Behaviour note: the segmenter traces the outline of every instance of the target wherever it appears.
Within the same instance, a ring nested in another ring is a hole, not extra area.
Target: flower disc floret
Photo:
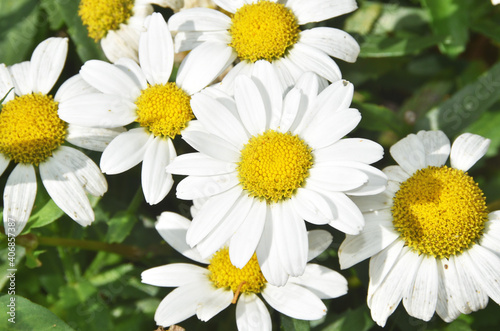
[[[209,271],[210,271],[209,278],[217,288],[231,288],[232,292],[249,293],[260,293],[267,282],[260,269],[257,258],[255,253],[246,265],[241,270],[233,265],[230,260],[228,248],[223,248],[214,254],[208,267]]]
[[[126,23],[133,14],[134,0],[81,0],[78,13],[81,18],[83,23],[87,28],[89,37],[93,38],[96,42],[105,37],[108,31],[113,30],[118,30],[121,23]]]
[[[458,254],[474,245],[482,235],[487,217],[486,201],[483,193],[471,176],[461,170],[445,167],[430,167],[419,170],[402,184],[393,199],[392,213],[394,226],[408,246],[415,250],[420,254],[425,254],[440,258],[448,258],[452,255]]]
[[[18,96],[3,105],[0,115],[0,152],[12,160],[17,163],[24,163],[38,165],[48,157],[52,155],[53,151],[57,148],[65,141],[67,124],[58,117],[58,103],[54,101],[52,96],[37,93]]]
[[[231,26],[229,31],[232,39],[230,45],[237,53],[239,58],[253,62],[264,59],[270,61],[282,57],[289,47],[293,46],[298,40],[300,30],[295,16],[290,9],[281,4],[269,1],[259,1],[258,3],[246,4],[239,8],[232,18]]]
[[[237,169],[240,183],[244,189],[248,191],[251,196],[271,202],[276,202],[283,199],[290,198],[296,190],[302,186],[309,174],[309,170],[313,165],[312,149],[302,140],[296,135],[289,133],[282,133],[272,130],[268,130],[262,134],[252,137],[241,151],[241,157]]]
[[[142,126],[147,128],[156,136],[160,136],[173,138],[181,132],[194,117],[190,104],[190,96],[174,83],[149,85],[147,89],[143,90],[136,101],[137,111],[137,117],[136,121]]]

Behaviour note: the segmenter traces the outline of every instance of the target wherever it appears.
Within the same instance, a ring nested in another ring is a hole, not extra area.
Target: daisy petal
[[[235,80],[235,93],[234,97],[236,102],[238,113],[241,119],[241,121],[251,136],[255,136],[264,131],[266,127],[266,110],[260,91],[252,80],[248,77],[244,75],[239,75]]]
[[[106,192],[108,188],[106,180],[98,166],[88,157],[83,153],[73,148],[65,146],[60,146],[53,154],[53,158],[66,167],[77,177],[81,185],[89,194],[96,196],[101,196]]]
[[[355,0],[339,0],[335,1],[315,0],[301,1],[303,0],[287,0],[287,5],[297,15],[298,23],[301,25],[312,22],[317,22],[342,15],[353,11],[358,8]]]
[[[130,58],[119,58],[114,64],[131,78],[141,90],[147,89],[148,85],[147,79],[145,74],[142,68],[138,64],[138,63]]]
[[[457,277],[454,258],[444,259],[437,260],[438,272],[438,299],[436,308],[436,312],[445,322],[449,323],[456,319],[461,313],[457,306],[461,302],[465,302],[460,293],[460,285]]]
[[[344,31],[339,29],[327,27],[319,27],[302,31],[300,35],[300,41],[310,46],[312,46],[320,50],[333,57],[352,63],[356,62],[357,57],[360,52],[360,47],[356,40],[350,35]]]
[[[308,232],[308,252],[307,261],[310,261],[322,253],[329,247],[333,240],[333,236],[327,231],[323,230],[312,230]]]
[[[172,247],[183,255],[194,261],[205,264],[208,264],[208,260],[202,258],[198,250],[191,248],[186,242],[186,237],[187,231],[192,222],[184,217],[176,213],[170,212],[163,212],[158,218],[155,228],[166,242]]]
[[[426,156],[426,165],[440,167],[444,165],[450,154],[450,142],[448,138],[444,132],[440,131],[422,131],[417,132],[417,136],[421,141],[423,143]]]
[[[168,21],[168,25],[171,31],[207,31],[228,30],[231,24],[231,20],[228,16],[217,10],[206,8],[194,8],[179,12],[170,17]]]
[[[303,113],[305,107],[301,108],[301,104],[304,104],[303,99],[307,98],[303,92],[300,89],[293,87],[287,94],[285,98],[283,107],[283,111],[280,111],[281,115],[279,122],[275,124],[271,120],[271,127],[278,127],[279,131],[284,133],[289,132],[297,118],[297,115],[302,111]]]
[[[168,170],[175,174],[197,176],[206,176],[221,175],[231,173],[236,170],[236,164],[218,160],[200,153],[189,153],[181,155],[175,158],[175,163],[171,163],[168,167]]]
[[[145,199],[150,205],[154,205],[163,200],[170,190],[173,184],[173,179],[171,174],[166,172],[166,167],[176,156],[175,148],[170,138],[165,139],[161,137],[155,137],[147,147],[145,152],[142,166],[141,177],[142,188],[144,193]]]
[[[174,41],[174,49],[176,53],[178,53],[191,50],[199,46],[205,42],[218,42],[225,41],[228,45],[231,41],[231,37],[228,32],[229,31],[179,31],[176,35]]]
[[[147,32],[143,32],[139,40],[139,59],[140,65],[144,72],[148,81],[151,85],[160,84],[166,84],[169,80],[173,68],[174,52],[172,37],[167,25],[163,17],[160,13],[153,13],[150,17]]]
[[[209,176],[189,176],[185,178],[177,185],[176,192],[177,199],[190,200],[210,197],[226,191],[238,185],[239,181],[235,172],[230,174],[228,174]]]
[[[274,65],[265,60],[258,60],[252,66],[252,71],[251,76],[253,81],[260,92],[267,114],[270,114],[270,118],[266,118],[266,128],[276,129],[276,124],[280,119],[280,115],[282,111],[283,99],[283,93],[288,86],[283,84],[282,80],[279,77]]]
[[[146,270],[141,274],[141,282],[150,285],[162,287],[175,287],[206,280],[208,272],[207,269],[192,264],[182,263],[173,263],[166,265],[157,267]]]
[[[301,188],[298,188],[296,192],[289,201],[294,208],[294,209],[300,216],[302,218],[310,223],[319,225],[328,223],[334,219],[334,217],[328,204],[322,196],[314,191]]]
[[[498,267],[500,264],[500,257],[499,257],[487,249],[479,245],[475,245],[464,253],[470,259],[466,266],[468,267],[464,272],[470,272],[475,279],[475,280],[487,295],[498,304],[500,304],[500,286],[497,285],[500,283],[500,271]],[[479,308],[483,308],[481,305]]]
[[[58,90],[54,98],[54,100],[60,103],[60,104],[65,102],[70,99],[77,96],[92,93],[99,93],[99,91],[86,82],[81,76],[80,74],[76,74],[70,78],[65,81]]]
[[[5,64],[1,63],[0,64],[0,99],[4,99],[2,103],[3,104],[14,99],[15,95],[15,91],[13,89],[14,87],[13,78]]]
[[[50,196],[57,205],[62,210],[70,217],[79,224],[83,226],[89,226],[94,220],[94,213],[80,181],[70,168],[59,162],[57,156],[49,158],[39,165],[40,174],[43,184]]]
[[[390,148],[390,154],[399,165],[410,175],[411,175],[420,169],[427,168],[426,159],[425,148],[422,140],[418,138],[418,136],[414,134],[410,134],[405,138],[402,139],[395,144]]]
[[[352,161],[370,164],[378,161],[383,158],[384,151],[382,146],[377,143],[370,140],[358,138],[346,138],[340,140],[333,144],[324,148],[315,150],[315,163],[318,163],[328,161]]]
[[[300,43],[296,43],[288,53],[287,58],[301,68],[304,72],[311,71],[326,79],[332,83],[341,79],[342,75],[338,66],[335,61],[322,51],[316,48]]]
[[[457,281],[459,285],[458,288],[460,290],[462,299],[461,303],[458,299],[455,303],[460,311],[467,313],[485,308],[488,303],[488,294],[481,286],[481,284],[485,279],[477,280],[473,272],[470,272],[471,268],[476,268],[473,262],[467,254],[463,254],[460,256],[455,256],[455,262]]]
[[[329,223],[329,225],[347,234],[355,235],[360,232],[365,224],[363,216],[359,209],[350,198],[343,193],[323,191],[321,193],[328,199],[330,207],[334,212],[335,219]]]
[[[225,140],[215,135],[209,133],[198,131],[185,129],[182,134],[182,138],[195,149],[204,154],[215,159],[233,163],[238,162],[240,155],[239,150]],[[170,171],[169,167],[166,171]]]
[[[1,176],[8,166],[10,162],[10,159],[5,156],[4,154],[0,153],[0,176]]]
[[[214,0],[213,2],[218,6],[231,13],[235,13],[237,9],[243,6],[246,2],[243,0]]]
[[[313,263],[308,263],[302,276],[290,278],[290,282],[305,287],[317,296],[318,298],[323,299],[335,298],[346,294],[348,289],[347,284],[347,280],[339,273],[330,269]]]
[[[15,93],[18,95],[23,95],[32,93],[33,84],[31,74],[31,64],[28,60],[8,67],[8,69],[11,75],[13,83],[15,87]],[[4,95],[0,93],[0,98],[3,98]]]
[[[104,151],[111,141],[126,130],[123,127],[110,129],[104,128],[92,128],[69,124],[67,128],[67,134],[65,140],[76,146],[91,150],[100,152]]]
[[[386,175],[389,181],[395,181],[401,183],[402,183],[407,180],[410,176],[402,167],[395,165],[392,166],[384,167],[383,171]]]
[[[490,144],[491,140],[482,137],[478,135],[468,133],[464,133],[455,139],[451,148],[450,161],[453,168],[461,170],[465,172],[469,170],[477,161],[485,155],[487,151]]]
[[[221,311],[228,307],[231,303],[233,298],[233,294],[230,290],[223,288],[218,288],[210,293],[210,295],[206,296],[200,301],[196,311],[197,317],[202,321],[207,321],[217,314]]]
[[[239,298],[236,307],[236,317],[237,327],[239,331],[252,331],[256,330],[265,331],[272,331],[272,323],[270,315],[264,303],[260,300],[258,296],[252,293],[243,293]]]
[[[144,128],[136,128],[117,136],[108,146],[104,151],[101,158],[100,166],[104,174],[117,174],[126,171],[143,161],[145,153],[149,145],[152,143],[154,136],[146,133]]]
[[[9,234],[16,236],[20,234],[24,228],[31,214],[37,191],[37,181],[34,167],[30,164],[23,164],[21,163],[16,165],[16,166],[9,176],[5,186],[3,198],[3,211],[4,227]],[[13,228],[7,225],[12,219],[15,223],[15,228],[14,233],[7,230]]]
[[[316,320],[322,317],[326,314],[326,307],[323,303],[317,296],[307,289],[295,284],[289,281],[287,284],[281,287],[277,287],[270,284],[267,284],[261,294],[269,305],[281,313],[296,319],[309,320]]]
[[[137,54],[140,31],[141,30],[128,24],[122,24],[118,30],[109,30],[104,38],[100,42],[103,51],[105,55],[111,63],[117,62],[121,58],[129,58],[138,63],[138,54]]]
[[[39,92],[46,95],[52,88],[62,72],[66,59],[68,47],[68,38],[53,38],[49,38],[39,44],[33,52],[30,62],[31,62],[31,76],[33,85],[32,90],[34,92]]]
[[[367,174],[360,170],[349,167],[337,166],[326,166],[324,167],[314,167],[308,170],[310,175],[306,183],[305,188],[317,188],[330,191],[336,191],[340,192],[355,189],[367,183],[369,178]]]

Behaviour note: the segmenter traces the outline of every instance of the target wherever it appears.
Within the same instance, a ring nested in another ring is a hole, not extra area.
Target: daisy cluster
[[[330,226],[347,236],[337,253],[343,270],[370,258],[367,302],[374,320],[382,327],[401,301],[409,315],[427,321],[436,313],[446,322],[485,307],[490,297],[500,304],[500,212],[488,212],[484,194],[467,171],[485,154],[491,141],[475,134],[461,134],[452,144],[442,131],[422,131],[405,137],[389,149],[397,164],[381,170],[372,165],[383,158],[384,150],[377,142],[350,135],[362,119],[359,111],[351,107],[354,89],[331,57],[354,63],[361,49],[355,39],[341,29],[309,26],[356,10],[356,0],[216,0],[210,6],[186,8],[181,1],[116,0],[112,1],[81,0],[78,12],[91,38],[100,43],[109,61],[87,60],[78,74],[63,82],[53,97],[50,93],[64,66],[68,48],[68,39],[52,37],[40,43],[29,61],[10,66],[0,65],[0,96],[4,96],[0,118],[0,175],[13,163],[3,192],[3,223],[15,220],[15,236],[21,234],[29,219],[37,192],[37,176],[56,205],[80,225],[89,226],[95,218],[88,195],[101,196],[108,190],[105,175],[121,174],[141,163],[141,183],[145,201],[152,206],[162,202],[174,185],[174,175],[184,176],[176,185],[176,198],[193,202],[192,219],[167,211],[160,215],[155,227],[162,238],[179,253],[199,264],[173,263],[143,271],[142,282],[156,286],[175,287],[159,304],[154,322],[166,328],[195,315],[204,322],[234,303],[238,330],[272,330],[272,321],[267,305],[292,318],[314,321],[323,317],[328,309],[322,301],[347,294],[347,281],[340,273],[310,261],[331,246]],[[172,8],[175,13],[166,21],[160,13],[153,13],[153,4]],[[102,152],[99,167],[79,149]],[[189,144],[193,152],[179,153],[177,136]],[[174,64],[175,54],[189,51],[177,69]]]

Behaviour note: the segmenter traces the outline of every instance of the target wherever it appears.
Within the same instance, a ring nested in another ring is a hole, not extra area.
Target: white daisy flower
[[[290,278],[284,287],[277,287],[267,282],[259,267],[255,253],[241,270],[230,263],[228,248],[223,248],[207,259],[202,258],[197,250],[189,247],[186,243],[186,233],[191,221],[175,213],[165,212],[159,218],[156,228],[165,241],[186,257],[202,264],[208,264],[207,268],[185,263],[175,263],[149,269],[142,273],[142,283],[164,287],[177,287],[163,299],[155,313],[156,324],[166,327],[180,322],[196,314],[200,320],[207,321],[231,304],[236,304],[236,319],[238,330],[272,330],[270,314],[258,294],[260,294],[269,305],[278,311],[293,318],[305,320],[315,320],[324,316],[327,309],[321,299],[335,298],[347,293],[347,281],[342,275],[328,268],[312,263],[307,264],[303,276]],[[309,241],[308,260],[315,258],[330,245],[333,237],[325,230],[315,230],[308,233]]]
[[[489,295],[495,302],[500,303],[500,212],[496,211],[488,215],[484,196],[477,184],[466,172],[486,153],[490,140],[467,132],[457,138],[450,149],[450,142],[442,131],[421,131],[416,134],[411,134],[394,145],[389,151],[398,164],[384,169],[389,179],[387,190],[379,195],[356,200],[365,216],[366,226],[358,236],[347,235],[339,250],[341,268],[347,268],[371,256],[369,271],[370,277],[367,302],[374,320],[382,327],[401,301],[410,315],[426,321],[430,320],[435,312],[446,322],[450,322],[462,313],[466,314],[486,307]],[[445,165],[449,155],[451,167]]]
[[[140,33],[144,30],[144,19],[154,12],[153,5],[172,8],[175,12],[183,6],[183,0],[80,0],[78,15],[87,29],[89,37],[100,43],[103,50],[106,56],[111,62],[115,62],[122,57],[126,57],[138,61],[138,50]]]
[[[100,164],[102,171],[107,174],[119,174],[142,162],[142,187],[146,201],[150,204],[156,204],[163,200],[173,185],[172,175],[165,172],[165,168],[177,155],[172,139],[183,131],[194,117],[190,104],[190,95],[198,91],[194,86],[197,78],[196,72],[185,67],[179,69],[175,82],[168,82],[172,72],[174,55],[172,38],[167,25],[161,14],[155,12],[146,23],[150,27],[140,36],[139,57],[140,66],[130,59],[122,58],[114,64],[95,60],[87,61],[80,71],[81,77],[99,92],[74,97],[59,108],[59,114],[65,121],[83,126],[111,128],[135,123],[140,126],[119,135],[103,152]]]
[[[204,76],[200,76],[200,85],[207,85],[238,59],[239,63],[226,75],[221,84],[221,88],[232,95],[233,81],[238,73],[251,73],[254,69],[255,61],[266,60],[272,63],[279,72],[280,82],[285,87],[293,85],[304,71],[312,71],[332,82],[341,80],[341,73],[337,65],[330,56],[350,62],[355,62],[360,50],[356,40],[344,31],[328,27],[322,27],[300,30],[300,26],[308,23],[321,21],[351,12],[357,8],[356,0],[279,0],[262,0],[258,1],[238,0],[213,0],[220,7],[231,14],[229,16],[217,10],[206,8],[185,9],[169,18],[170,29],[177,32],[175,39],[176,52],[192,50],[184,61],[184,66],[195,67]]]
[[[500,2],[500,0],[491,0],[491,3],[494,5],[498,5]]]
[[[255,251],[266,279],[272,284],[284,285],[289,275],[298,276],[304,272],[307,254],[307,234],[304,219],[314,224],[328,224],[346,233],[357,234],[364,225],[363,215],[347,195],[372,195],[385,190],[386,177],[380,170],[368,165],[382,158],[383,150],[377,143],[360,138],[340,139],[356,127],[361,118],[359,111],[349,107],[353,93],[353,85],[345,81],[338,81],[321,91],[317,76],[312,73],[305,74],[283,100],[278,78],[274,73],[272,65],[266,61],[258,61],[255,67],[257,76],[249,77],[241,74],[235,81],[235,99],[216,89],[207,89],[193,96],[190,104],[197,119],[181,136],[199,152],[179,156],[166,170],[175,174],[190,175],[177,185],[177,198],[191,200],[201,198],[208,198],[195,217],[187,236],[187,244],[198,247],[203,257],[208,257],[228,241],[231,260],[236,267],[243,267]]]
[[[5,171],[11,161],[17,163],[7,180],[3,197],[3,216],[5,228],[9,219],[16,221],[15,232],[16,236],[23,230],[31,213],[37,191],[36,169],[38,168],[43,185],[54,202],[70,217],[82,226],[86,226],[94,222],[94,213],[87,197],[86,193],[101,197],[107,190],[107,182],[96,164],[79,150],[62,144],[67,141],[75,145],[94,150],[102,150],[119,133],[115,130],[96,129],[92,130],[84,130],[79,126],[66,123],[58,117],[57,110],[67,99],[82,92],[81,86],[78,82],[78,77],[72,78],[62,85],[54,97],[48,94],[57,80],[63,68],[67,56],[68,42],[67,38],[49,38],[38,45],[32,55],[31,60],[10,66],[0,65],[0,95],[7,95],[2,104],[0,115],[0,176]]]

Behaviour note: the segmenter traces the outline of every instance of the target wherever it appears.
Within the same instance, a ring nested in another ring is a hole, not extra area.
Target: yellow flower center
[[[392,211],[394,225],[407,245],[421,254],[431,255],[438,258],[447,258],[451,255],[457,254],[471,247],[481,237],[487,217],[487,210],[484,194],[473,179],[463,171],[445,166],[441,167],[430,167],[419,170],[411,177],[401,184],[399,191],[394,195]]]
[[[135,103],[137,107],[136,111],[138,116],[136,120],[141,126],[146,127],[156,136],[168,137],[173,138],[181,132],[194,117],[190,104],[190,96],[174,83],[168,83],[166,84],[148,85],[148,88],[142,91]]]
[[[234,15],[232,19],[232,23],[229,31],[232,38],[231,42],[229,46],[233,47],[238,54],[239,58],[253,62],[264,59],[270,62],[275,59],[282,57],[289,47],[293,46],[297,42],[300,30],[295,16],[290,9],[286,8],[283,4],[276,3],[265,0],[256,3],[246,4],[239,8]]]
[[[255,253],[246,265],[241,270],[233,265],[230,260],[228,248],[223,248],[214,254],[207,269],[210,271],[209,278],[217,288],[231,288],[232,292],[251,293],[260,293],[267,282],[260,269]]]
[[[66,123],[59,118],[57,113],[58,103],[53,100],[52,96],[45,95],[39,93],[17,96],[12,100],[3,105],[0,115],[0,152],[12,160],[17,163],[29,163],[34,165],[38,165],[48,157],[52,155],[53,151],[63,143],[66,135]]]
[[[118,30],[121,23],[126,23],[133,13],[134,0],[81,0],[80,2],[78,14],[81,18],[83,25],[87,26],[88,33],[89,37],[93,38],[96,42],[105,37],[108,31],[113,30]]]
[[[281,133],[273,130],[269,130],[261,134],[251,138],[241,151],[241,158],[238,164],[238,174],[240,182],[244,189],[248,191],[251,196],[262,199],[266,199],[268,203],[291,197],[297,188],[302,186],[309,173],[308,171],[311,167],[313,163],[312,158],[312,149],[297,136],[289,133]]]

